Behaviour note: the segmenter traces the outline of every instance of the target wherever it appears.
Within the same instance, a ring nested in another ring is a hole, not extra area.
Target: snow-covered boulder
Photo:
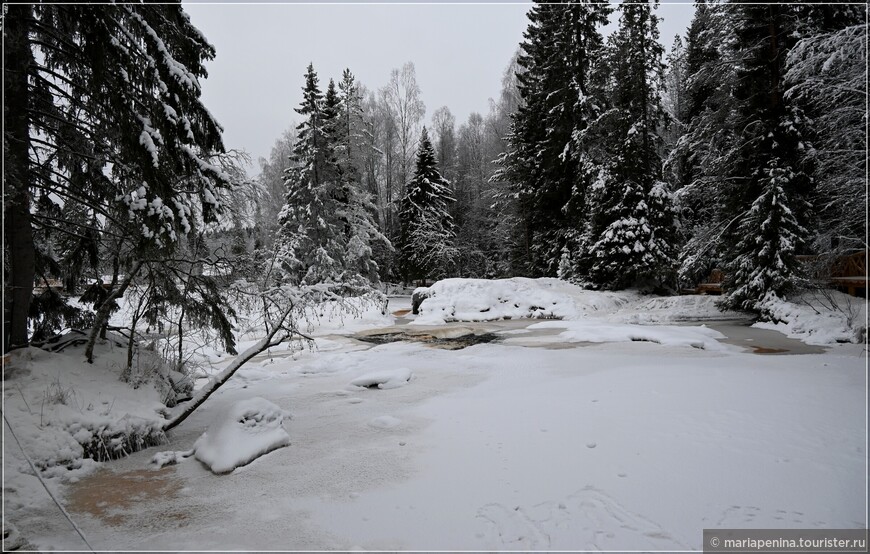
[[[351,381],[349,385],[368,388],[377,386],[380,389],[388,389],[397,388],[406,385],[410,380],[412,376],[412,372],[406,368],[399,368],[399,369],[379,371],[365,374]]]
[[[425,299],[429,298],[431,292],[429,287],[419,287],[413,291],[412,296],[412,314],[418,315],[420,306]]]
[[[195,457],[217,474],[227,473],[273,450],[290,444],[290,439],[283,427],[284,411],[274,404],[260,397],[255,397],[232,405],[194,444]]]
[[[622,293],[589,291],[562,280],[553,278],[518,278],[493,280],[452,278],[439,281],[425,289],[417,289],[414,294],[426,295],[419,307],[420,316],[412,323],[419,325],[435,325],[450,321],[487,321],[516,318],[578,319],[590,313],[613,313],[638,295],[627,292]]]

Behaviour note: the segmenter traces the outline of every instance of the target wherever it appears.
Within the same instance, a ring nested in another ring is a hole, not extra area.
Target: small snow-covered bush
[[[75,392],[72,387],[65,387],[60,381],[59,377],[58,377],[48,385],[44,393],[44,403],[51,404],[71,405],[75,397]]]
[[[83,457],[101,461],[121,458],[145,448],[162,444],[166,442],[166,437],[163,431],[161,422],[157,420],[150,420],[127,415],[110,424],[95,424],[91,422],[76,422],[69,425],[67,430],[81,444]]]

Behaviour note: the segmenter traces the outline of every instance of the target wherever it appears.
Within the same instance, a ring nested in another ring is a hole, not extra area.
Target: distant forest
[[[437,108],[424,127],[425,107],[412,62],[394,71],[387,85],[370,90],[347,69],[341,76],[320,76],[313,65],[298,79],[304,93],[296,124],[280,137],[254,180],[246,175],[247,154],[224,149],[221,128],[201,102],[199,82],[215,52],[177,3],[154,5],[9,5],[4,22],[4,231],[4,350],[46,338],[66,326],[105,329],[119,299],[131,287],[143,292],[140,317],[155,322],[171,312],[181,334],[182,320],[213,329],[233,347],[227,288],[245,282],[266,294],[275,287],[340,286],[347,295],[375,289],[382,283],[428,282],[447,277],[555,276],[595,289],[637,288],[667,294],[703,280],[715,268],[725,273],[725,306],[761,312],[766,300],[810,284],[830,257],[866,247],[866,5],[698,3],[691,26],[666,55],[659,39],[656,2],[630,0],[616,6],[579,2],[534,5],[520,48],[504,72],[501,94],[485,115],[474,113],[458,125],[448,106]],[[618,30],[605,38],[602,27],[617,18]],[[800,260],[812,254],[819,267]]]

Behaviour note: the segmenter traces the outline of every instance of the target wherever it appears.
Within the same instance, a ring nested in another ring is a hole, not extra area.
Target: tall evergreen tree
[[[795,256],[800,253],[808,238],[810,209],[807,200],[812,188],[805,152],[807,140],[802,133],[805,118],[785,96],[785,65],[788,51],[797,41],[797,8],[791,5],[758,5],[736,4],[729,7],[735,12],[735,56],[739,58],[733,94],[735,127],[734,142],[725,154],[728,193],[724,211],[736,223],[725,235],[728,256],[727,305],[752,310],[769,294],[783,295],[799,282],[801,272]]]
[[[368,196],[357,181],[347,135],[348,110],[353,87],[352,76],[346,73],[347,92],[339,93],[332,79],[325,95],[321,94],[313,65],[309,65],[306,73],[302,105],[295,111],[306,118],[298,127],[298,137],[290,159],[291,167],[285,172],[286,200],[279,216],[278,258],[283,280],[292,284],[345,283],[365,289],[378,280],[377,266],[372,259],[372,244],[380,243],[389,249],[389,243],[377,229],[372,219],[373,208]]]
[[[639,284],[668,284],[675,267],[675,242],[678,223],[670,192],[662,180],[659,130],[664,117],[660,96],[663,68],[661,60],[662,48],[658,41],[657,18],[653,12],[658,2],[624,1],[619,8],[621,12],[619,28],[610,40],[608,57],[611,73],[609,91],[611,109],[599,119],[597,133],[606,146],[607,151],[601,167],[590,209],[592,216],[588,230],[588,253],[591,263],[588,276],[599,286],[618,288]]]
[[[178,2],[159,5],[62,5],[46,3],[34,5],[14,4],[4,7],[4,112],[6,119],[4,143],[4,217],[6,248],[9,258],[4,310],[4,348],[28,342],[27,320],[39,257],[35,237],[44,238],[48,231],[86,240],[82,247],[95,252],[110,225],[124,237],[124,264],[129,266],[128,278],[139,267],[134,260],[171,251],[180,236],[192,227],[194,211],[209,220],[220,207],[221,191],[228,187],[229,178],[210,161],[213,154],[222,151],[221,128],[201,103],[199,79],[207,75],[203,63],[214,57],[214,49],[191,23]],[[65,207],[62,212],[53,212],[52,205]],[[50,213],[72,214],[57,218]]]
[[[685,133],[688,121],[688,80],[686,50],[681,35],[676,35],[670,52],[667,57],[667,70],[665,76],[664,107],[668,117],[664,134],[665,151],[669,153],[673,152],[680,137]],[[665,159],[666,178],[675,190],[682,189],[690,183],[690,176],[686,170],[688,153],[684,151],[680,151]]]
[[[344,202],[342,219],[346,224],[345,228],[347,244],[345,265],[350,272],[361,276],[374,283],[379,280],[379,267],[375,260],[376,252],[392,252],[393,248],[389,240],[379,229],[375,220],[377,209],[363,183],[367,144],[365,133],[365,124],[358,85],[349,69],[345,69],[339,87],[338,123],[332,135]]]
[[[518,61],[520,69],[517,74],[522,103],[513,119],[509,150],[501,161],[502,169],[495,178],[511,183],[525,231],[527,270],[532,275],[555,275],[564,248],[576,249],[575,238],[583,225],[587,190],[595,177],[595,164],[590,158],[591,142],[582,140],[588,123],[597,118],[604,106],[597,69],[603,42],[599,27],[605,24],[612,8],[605,4],[583,1],[564,4],[538,4],[529,13],[530,22]]]
[[[285,171],[285,204],[279,216],[280,225],[278,251],[278,260],[284,281],[294,284],[311,284],[323,282],[337,282],[344,278],[341,261],[343,226],[338,219],[335,204],[338,174],[327,131],[335,119],[335,112],[324,114],[323,96],[313,64],[309,64],[305,77],[302,102],[296,112],[306,118],[297,126],[298,136],[291,158],[291,167]]]
[[[730,226],[722,208],[727,191],[721,186],[725,160],[722,155],[733,141],[732,94],[735,65],[727,62],[734,50],[733,25],[734,12],[728,6],[703,0],[696,3],[695,15],[688,30],[686,49],[686,68],[687,80],[684,130],[666,164],[671,169],[681,168],[681,186],[677,191],[683,224],[687,240],[680,253],[680,282],[695,283],[707,276],[712,268],[724,265],[725,254],[721,238],[724,228]]]
[[[434,278],[441,278],[448,274],[456,254],[454,245],[455,231],[454,224],[449,212],[449,206],[454,200],[449,184],[441,175],[437,168],[435,153],[424,126],[418,149],[414,176],[407,184],[405,193],[401,204],[400,219],[402,234],[401,250],[402,254],[401,267],[406,280]]]

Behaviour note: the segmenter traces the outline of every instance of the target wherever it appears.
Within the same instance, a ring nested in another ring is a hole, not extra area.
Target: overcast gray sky
[[[256,159],[268,156],[274,142],[298,115],[292,110],[300,104],[304,73],[309,62],[313,62],[324,91],[330,78],[339,79],[344,68],[350,68],[359,81],[374,91],[387,83],[391,70],[413,60],[426,109],[426,123],[438,106],[448,106],[460,124],[473,112],[487,113],[489,98],[498,98],[503,71],[522,39],[531,2],[497,3],[360,4],[214,3],[184,2],[184,6],[194,23],[217,49],[217,58],[208,64],[209,77],[202,83],[204,103],[225,128],[224,140],[227,147],[247,150],[255,160],[251,173],[260,171]],[[661,39],[668,48],[675,34],[683,34],[694,12],[692,2],[659,6]],[[618,14],[610,16],[614,28]]]

